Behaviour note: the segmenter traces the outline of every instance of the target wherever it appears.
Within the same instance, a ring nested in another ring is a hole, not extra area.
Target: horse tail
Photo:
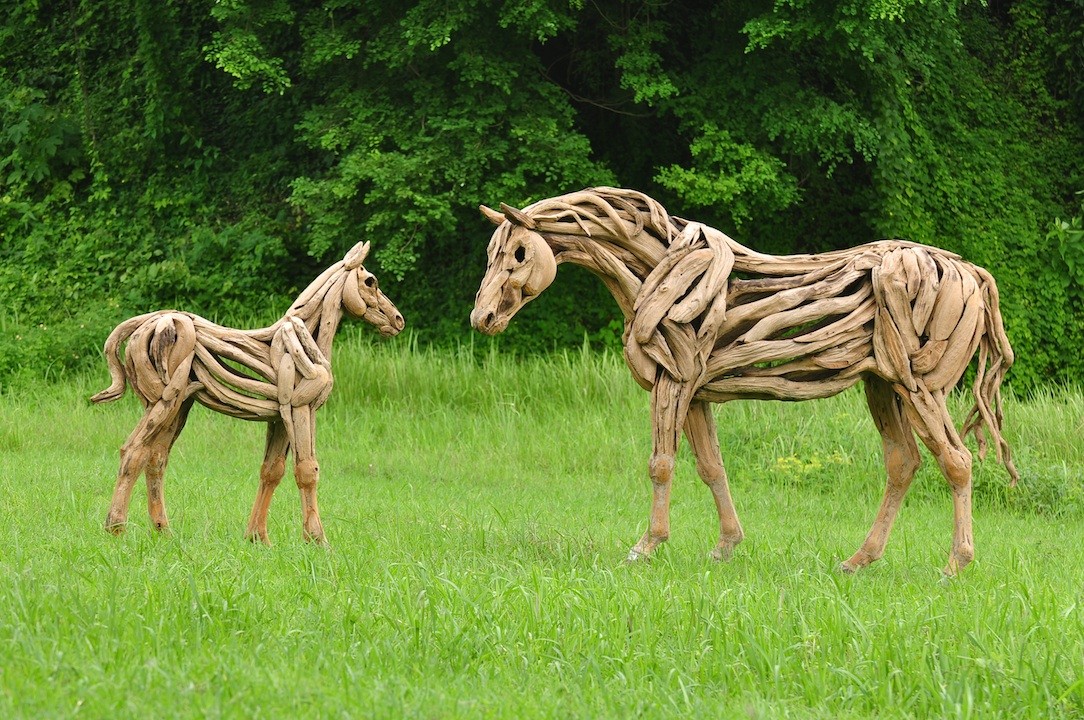
[[[1012,461],[1010,448],[1002,433],[1003,414],[1002,410],[1001,387],[1004,376],[1014,361],[1014,354],[1005,330],[999,305],[999,293],[994,279],[986,270],[976,267],[985,306],[984,315],[985,326],[980,340],[977,372],[972,388],[975,402],[965,419],[961,435],[973,434],[978,445],[980,458],[985,456],[987,448],[987,432],[992,440],[997,459],[1003,464],[1011,479],[1011,486],[1015,486],[1019,479],[1019,474]]]
[[[107,338],[103,350],[109,369],[112,382],[110,386],[89,398],[91,402],[100,403],[111,402],[121,397],[125,393],[127,377],[119,353],[119,346],[125,341],[149,318],[157,314],[153,312],[131,318],[117,325]]]

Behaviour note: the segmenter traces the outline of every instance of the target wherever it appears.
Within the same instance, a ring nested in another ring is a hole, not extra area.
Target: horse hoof
[[[734,545],[728,545],[717,545],[709,554],[710,559],[715,562],[727,562],[731,560],[734,550]]]
[[[262,544],[266,546],[271,546],[271,541],[266,533],[252,532],[245,534],[245,539],[254,544]]]

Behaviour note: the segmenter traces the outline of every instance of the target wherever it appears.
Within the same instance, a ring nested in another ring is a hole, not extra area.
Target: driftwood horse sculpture
[[[754,252],[713,228],[668,215],[661,205],[641,193],[623,189],[595,188],[537,202],[521,210],[502,204],[502,213],[482,206],[483,213],[498,226],[488,247],[488,266],[471,315],[472,326],[488,335],[501,332],[519,309],[550,286],[559,263],[573,262],[597,274],[610,290],[624,314],[625,359],[637,382],[651,393],[653,448],[649,469],[654,494],[647,531],[629,553],[630,561],[649,556],[669,535],[669,500],[675,455],[683,429],[695,455],[698,473],[714,495],[721,529],[713,557],[725,560],[744,536],[730,494],[709,403],[741,399],[802,400],[832,396],[864,380],[868,406],[882,438],[888,483],[878,514],[864,543],[840,568],[850,573],[881,557],[897,512],[920,461],[915,432],[935,457],[952,490],[955,524],[946,574],[954,574],[973,558],[971,456],[961,437],[973,432],[984,455],[987,432],[1014,483],[1018,477],[1002,434],[1000,384],[1014,357],[1000,316],[997,287],[988,272],[945,250],[892,239],[820,255],[771,256]],[[979,356],[973,407],[959,433],[946,409],[946,395],[960,379],[977,350]]]
[[[225,415],[268,423],[266,445],[259,488],[245,536],[269,544],[266,523],[272,495],[284,475],[286,455],[292,448],[295,454],[295,477],[301,497],[304,538],[321,543],[326,539],[317,506],[318,465],[315,450],[315,411],[327,400],[333,384],[330,360],[333,341],[344,312],[374,325],[385,336],[396,335],[405,322],[391,301],[378,288],[376,278],[361,265],[370,249],[367,241],[357,245],[305,289],[282,319],[266,329],[242,330],[223,327],[193,314],[168,310],[139,315],[118,325],[108,337],[104,349],[112,380],[111,386],[90,398],[96,404],[118,399],[129,384],[145,406],[144,415],[122,447],[119,473],[105,528],[117,534],[125,528],[132,489],[140,473],[145,471],[150,518],[157,529],[168,528],[162,481],[169,455],[195,401]],[[123,365],[119,356],[120,344],[128,340]]]

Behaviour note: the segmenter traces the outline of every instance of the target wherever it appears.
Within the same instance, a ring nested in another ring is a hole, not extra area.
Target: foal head
[[[501,203],[503,214],[481,205],[482,213],[497,226],[488,248],[488,267],[476,297],[475,307],[471,315],[471,324],[475,329],[490,335],[503,331],[511,319],[525,304],[539,295],[552,283],[556,273],[556,260],[550,247],[536,229],[536,221],[524,212]]]
[[[370,242],[361,242],[354,246],[344,257],[344,270],[347,274],[342,296],[343,307],[349,315],[362,319],[372,325],[385,337],[396,335],[404,328],[405,322],[402,316],[394,305],[379,289],[376,277],[361,265],[370,250]]]

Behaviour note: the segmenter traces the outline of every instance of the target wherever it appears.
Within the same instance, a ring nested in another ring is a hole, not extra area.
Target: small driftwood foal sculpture
[[[304,537],[322,543],[325,537],[317,506],[318,465],[315,450],[315,411],[327,400],[333,384],[330,360],[333,340],[344,313],[366,320],[386,336],[396,335],[404,326],[404,320],[392,303],[377,287],[376,278],[362,267],[370,245],[361,242],[308,286],[281,320],[266,328],[246,331],[223,327],[193,314],[168,310],[139,315],[118,325],[109,336],[104,349],[112,380],[111,386],[90,399],[98,404],[118,399],[129,384],[145,406],[145,414],[122,447],[118,478],[105,528],[117,534],[125,528],[132,489],[140,473],[145,471],[150,518],[158,530],[168,527],[162,482],[169,453],[195,401],[225,415],[268,423],[265,454],[260,473],[260,484],[246,532],[248,539],[269,543],[266,522],[272,495],[284,475],[286,455],[292,448],[295,454],[295,478],[300,492]],[[119,356],[119,345],[128,340],[123,365]]]
[[[972,560],[971,455],[960,437],[973,433],[984,455],[987,431],[1014,484],[1018,477],[1002,434],[1000,383],[1014,358],[1000,316],[997,287],[988,272],[944,250],[899,240],[888,240],[818,255],[770,256],[752,251],[711,227],[670,216],[652,198],[627,189],[595,188],[538,202],[521,210],[502,204],[503,214],[482,206],[481,210],[498,227],[488,247],[488,266],[470,319],[475,328],[490,335],[502,331],[518,310],[550,285],[561,262],[573,262],[595,273],[610,288],[625,317],[625,358],[637,382],[651,393],[653,448],[649,469],[654,494],[647,531],[629,553],[630,561],[646,557],[669,536],[669,498],[675,455],[683,429],[695,455],[698,474],[712,491],[720,520],[720,536],[712,557],[725,560],[744,536],[728,488],[710,403],[746,398],[800,400],[833,396],[863,379],[869,408],[882,437],[888,484],[879,511],[865,542],[840,568],[851,573],[881,557],[897,512],[921,459],[913,432],[930,448],[953,492],[955,526],[946,574],[954,574]],[[959,434],[946,408],[946,398],[978,351],[974,404]]]

